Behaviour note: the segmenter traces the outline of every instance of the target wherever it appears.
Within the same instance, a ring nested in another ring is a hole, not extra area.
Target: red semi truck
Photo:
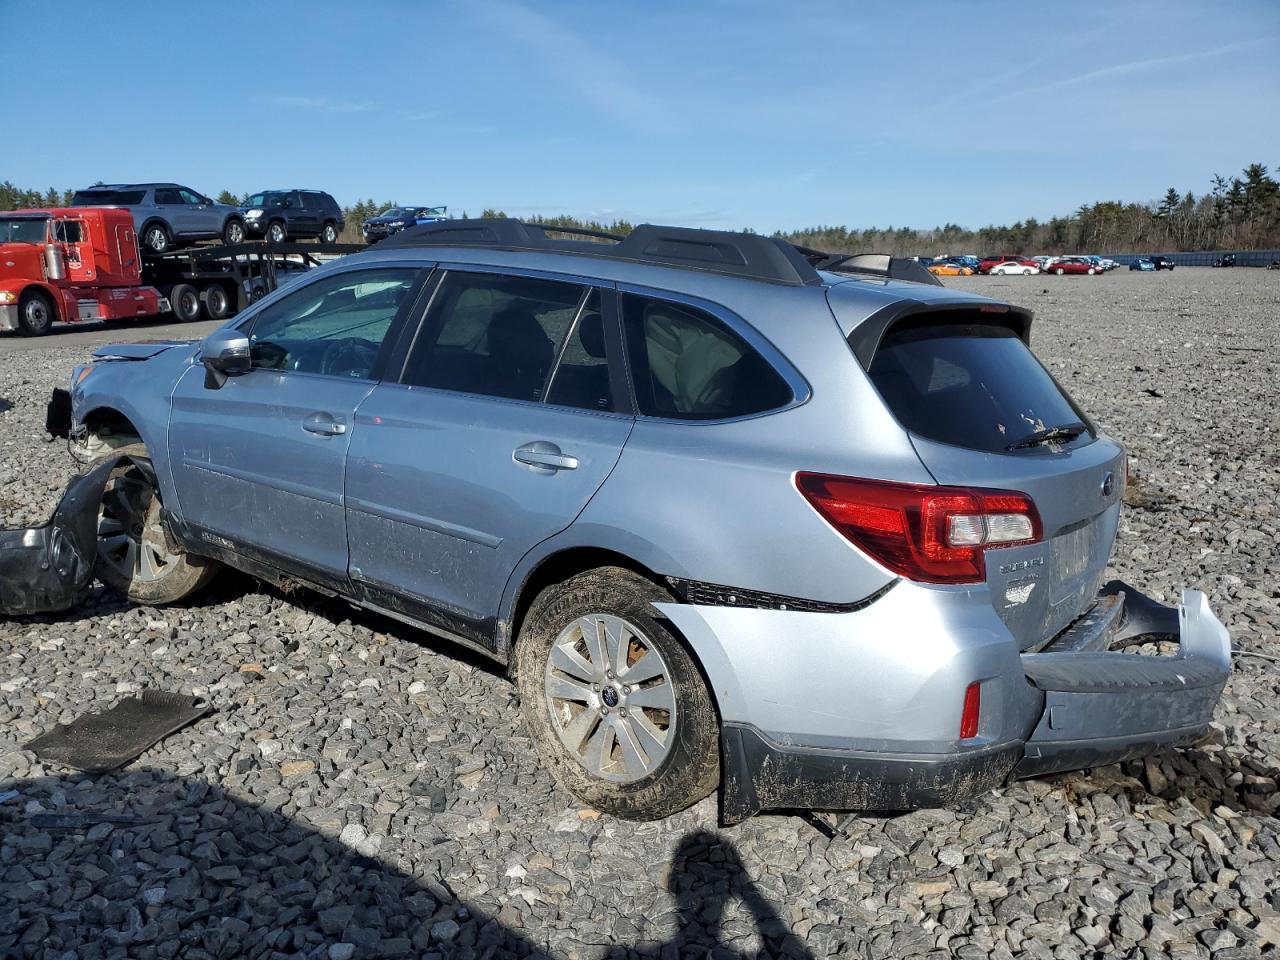
[[[0,330],[18,330],[31,336],[47,333],[55,321],[114,320],[153,315],[170,309],[168,301],[155,287],[143,284],[141,261],[131,214],[125,210],[106,208],[63,208],[0,213]]]

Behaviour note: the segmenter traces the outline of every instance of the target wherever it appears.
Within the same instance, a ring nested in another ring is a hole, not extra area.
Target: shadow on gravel
[[[14,958],[136,956],[198,960],[247,957],[299,957],[315,960],[433,955],[478,958],[555,956],[509,922],[521,915],[512,907],[503,908],[507,923],[456,896],[445,882],[425,869],[412,875],[295,821],[236,798],[202,780],[185,780],[157,770],[134,770],[95,778],[82,775],[0,783],[0,795],[15,789],[18,795],[0,802],[0,956]],[[768,955],[813,957],[751,882],[734,847],[723,838],[700,830],[682,840],[670,871],[669,889],[679,910],[681,931],[669,941],[599,948],[601,957],[741,956],[722,944],[721,920],[729,900],[738,897],[753,916]]]

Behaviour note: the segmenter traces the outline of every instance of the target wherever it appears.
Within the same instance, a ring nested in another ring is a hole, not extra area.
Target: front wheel
[[[326,222],[323,226],[320,239],[324,244],[333,244],[337,242],[338,232],[334,223],[330,222]]]
[[[1063,268],[1058,268],[1054,271],[1056,275],[1060,276],[1064,275],[1065,272]]]
[[[544,590],[532,603],[517,640],[515,660],[522,712],[534,744],[557,781],[581,800],[615,816],[636,820],[658,820],[696,803],[715,789],[719,775],[719,726],[706,683],[684,645],[657,616],[650,603],[671,599],[662,588],[626,568],[603,568],[578,575]]]
[[[220,568],[215,561],[189,555],[172,540],[163,523],[159,495],[148,474],[134,463],[126,462],[113,471],[104,490],[99,510],[97,576],[105,585],[134,602],[151,605],[177,603],[208,584]],[[142,458],[148,456],[144,445],[137,444],[117,449],[93,462],[90,469],[104,460],[127,454]]]
[[[20,298],[19,309],[19,324],[21,332],[29,336],[40,336],[50,333],[55,317],[53,303],[46,294],[38,290],[29,290]]]
[[[237,218],[230,218],[224,226],[223,235],[223,241],[228,245],[237,245],[243,243],[245,239],[245,227],[243,221]]]
[[[1086,271],[1088,275],[1094,275],[1096,271],[1095,270],[1094,268],[1090,268]]]

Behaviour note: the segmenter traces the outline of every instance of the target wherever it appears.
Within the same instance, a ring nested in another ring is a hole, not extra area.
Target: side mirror
[[[201,341],[199,347],[199,358],[206,370],[205,386],[210,389],[218,389],[224,385],[228,377],[247,373],[251,368],[251,353],[249,338],[238,329],[225,328],[213,331]]]

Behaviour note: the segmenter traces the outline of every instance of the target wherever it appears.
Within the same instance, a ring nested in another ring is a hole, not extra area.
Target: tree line
[[[1214,175],[1207,191],[1199,195],[1170,187],[1159,201],[1143,202],[1104,201],[1083,205],[1073,213],[1040,222],[1033,217],[1010,225],[989,225],[974,230],[950,223],[931,229],[909,228],[852,228],[844,226],[820,226],[773,235],[805,246],[832,252],[877,252],[900,256],[975,253],[1169,252],[1225,249],[1244,250],[1280,247],[1280,184],[1264,164],[1254,163],[1232,177]],[[73,191],[21,189],[6,181],[0,184],[0,211],[69,205]],[[580,228],[625,235],[634,227],[625,219],[606,223],[563,215],[525,219],[552,227]],[[343,240],[359,240],[361,222],[396,205],[368,198],[343,208],[347,224]],[[224,190],[217,197],[218,202],[239,205],[249,197]],[[505,217],[502,210],[484,209],[482,217]]]

